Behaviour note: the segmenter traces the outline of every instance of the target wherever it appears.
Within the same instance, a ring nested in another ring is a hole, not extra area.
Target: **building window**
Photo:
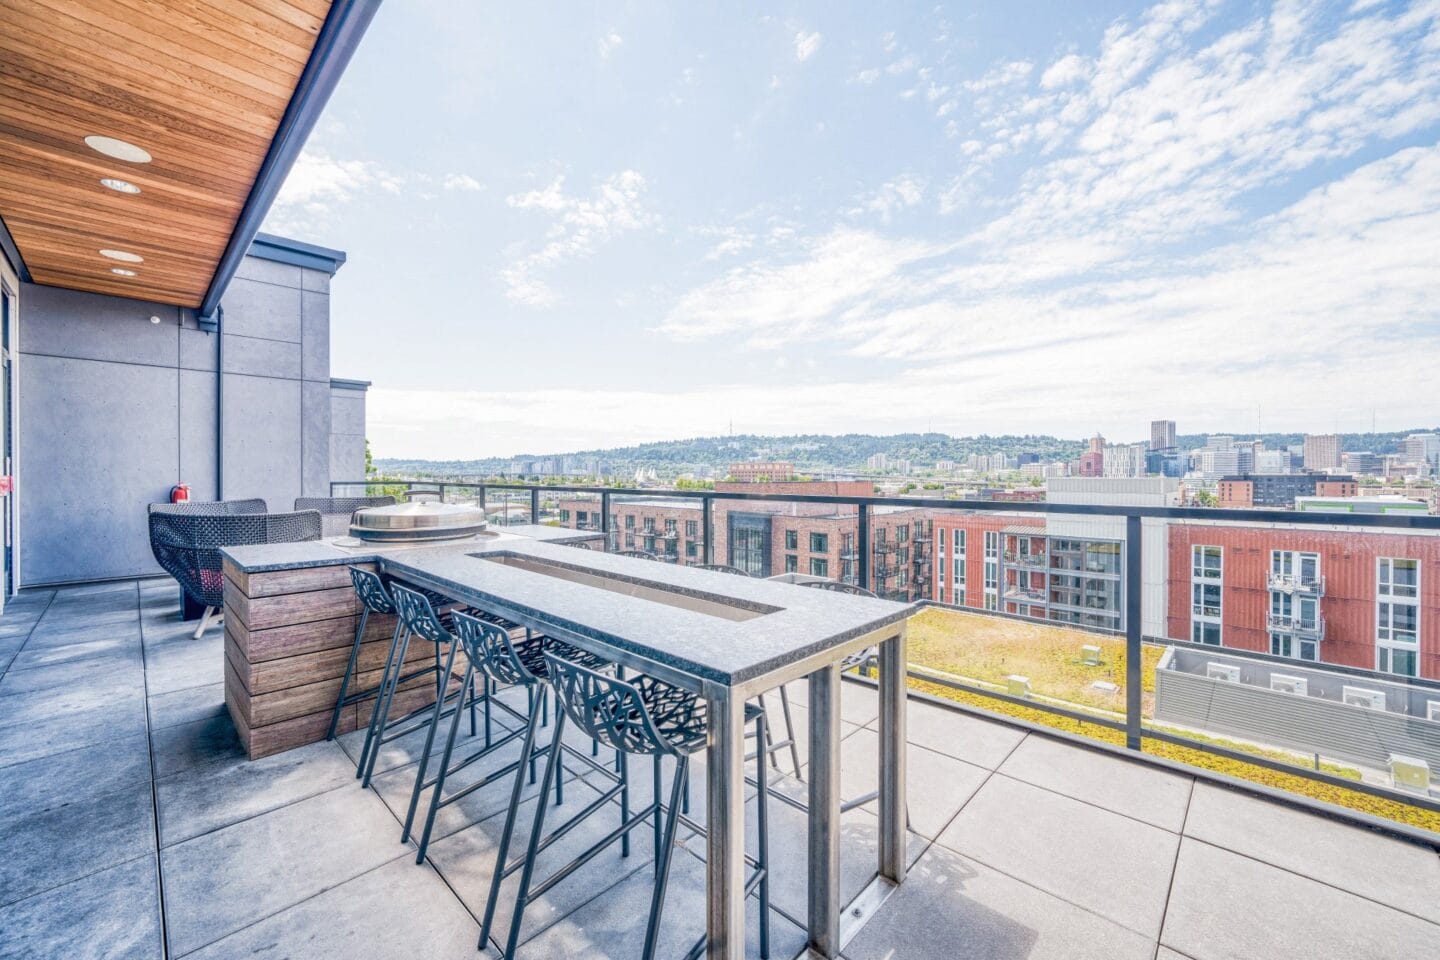
[[[811,553],[828,553],[828,536],[823,533],[812,533],[809,536],[809,548]]]
[[[562,524],[568,524],[571,516],[570,511],[566,509],[562,509],[560,512],[560,520]]]
[[[985,531],[983,545],[984,608],[988,610],[999,610],[998,590],[1000,577],[999,572],[1000,535],[999,531]]]
[[[792,529],[785,531],[785,549],[790,550],[794,550],[798,549],[798,532]]]
[[[627,532],[625,535],[625,549],[635,549],[635,536],[633,532]]]
[[[945,527],[940,527],[937,532],[938,546],[939,553],[944,553],[946,549],[947,532]]]
[[[809,571],[810,575],[824,578],[828,578],[828,560],[820,558],[812,558],[809,563]]]
[[[1220,546],[1194,545],[1192,549],[1192,599],[1191,642],[1220,645],[1222,641],[1223,603],[1223,550]]]
[[[674,519],[666,519],[664,522],[664,530],[667,535],[675,534],[677,531],[677,521]]]
[[[644,537],[644,548],[646,552],[652,553],[656,553],[655,540],[653,535]],[[650,530],[646,533],[653,534],[654,530]]]
[[[644,532],[648,535],[653,535],[655,528],[655,519],[652,517],[644,517]]]
[[[610,530],[614,530],[618,528],[617,517],[615,514],[610,514],[609,525]]]
[[[910,529],[908,525],[898,525],[896,528],[896,543],[904,543],[908,541]]]
[[[624,525],[627,530],[633,530],[635,525],[635,517],[632,513],[625,515],[625,521]]]
[[[686,542],[686,554],[687,558],[693,558],[697,557],[697,544],[693,541]]]
[[[689,538],[695,538],[698,534],[698,522],[694,520],[686,520],[685,535]]]
[[[844,533],[842,539],[842,556],[853,556],[855,552],[855,534],[851,533]]]
[[[577,511],[576,516],[577,529],[586,529],[588,517],[587,511]]]
[[[794,573],[798,571],[798,557],[793,554],[785,554],[784,567],[786,573]]]
[[[1222,548],[1218,546],[1207,546],[1197,545],[1192,547],[1192,578],[1197,580],[1202,579],[1220,580],[1222,569]]]
[[[1417,676],[1418,667],[1419,609],[1418,602],[1420,569],[1418,560],[1397,558],[1380,558],[1377,562],[1377,609],[1376,624],[1377,670],[1407,676]]]

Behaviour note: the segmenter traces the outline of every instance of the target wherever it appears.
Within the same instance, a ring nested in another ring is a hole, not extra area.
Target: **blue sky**
[[[345,249],[351,257],[332,289],[332,372],[372,380],[369,432],[376,455],[442,457],[538,453],[725,432],[1039,432],[1141,439],[1153,417],[1177,418],[1183,431],[1252,430],[1396,429],[1440,422],[1434,367],[1440,323],[1440,3],[1373,3],[683,4],[482,4],[470,0],[386,0],[272,213],[266,229]]]

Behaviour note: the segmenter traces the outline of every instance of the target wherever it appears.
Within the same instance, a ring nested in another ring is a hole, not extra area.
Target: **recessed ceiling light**
[[[98,251],[101,255],[110,259],[128,263],[140,263],[145,259],[140,255],[124,251],[111,249],[102,249]]]
[[[139,194],[141,191],[139,187],[127,181],[113,178],[103,178],[99,181],[101,185],[118,192],[129,194]]]
[[[93,135],[85,137],[84,143],[96,151],[112,158],[135,163],[149,163],[152,159],[151,154],[142,148],[125,141],[110,137]]]
[[[133,277],[137,275],[137,272],[129,269],[116,267],[117,268],[111,268],[111,272],[117,275],[127,277]]]

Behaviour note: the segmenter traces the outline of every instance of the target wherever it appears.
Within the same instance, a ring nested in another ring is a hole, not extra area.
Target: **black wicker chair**
[[[265,514],[265,501],[256,500],[176,504],[152,504],[149,509],[149,533],[153,553],[160,566],[177,580],[189,598],[206,608],[193,636],[198,639],[222,610],[224,578],[220,548],[240,545],[295,542],[321,539],[321,517],[317,511],[277,514]]]
[[[314,497],[299,497],[294,502],[294,511],[316,510],[321,514],[323,535],[327,537],[344,536],[348,533],[350,520],[355,511],[366,508],[395,505],[396,501],[394,496],[380,496],[328,498]]]

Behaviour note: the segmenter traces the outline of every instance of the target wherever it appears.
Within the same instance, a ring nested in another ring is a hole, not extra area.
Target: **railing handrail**
[[[1072,504],[1024,501],[954,500],[948,499],[874,496],[860,497],[825,494],[763,493],[699,490],[624,488],[590,485],[556,485],[482,481],[468,482],[388,478],[350,481],[331,481],[331,488],[371,485],[416,484],[441,488],[454,487],[496,490],[531,491],[720,501],[729,500],[760,502],[807,503],[864,506],[891,506],[952,511],[1053,514],[1083,516],[1136,517],[1143,519],[1174,519],[1295,525],[1370,527],[1440,531],[1440,516],[1401,514],[1336,514],[1319,512],[1249,509]]]

